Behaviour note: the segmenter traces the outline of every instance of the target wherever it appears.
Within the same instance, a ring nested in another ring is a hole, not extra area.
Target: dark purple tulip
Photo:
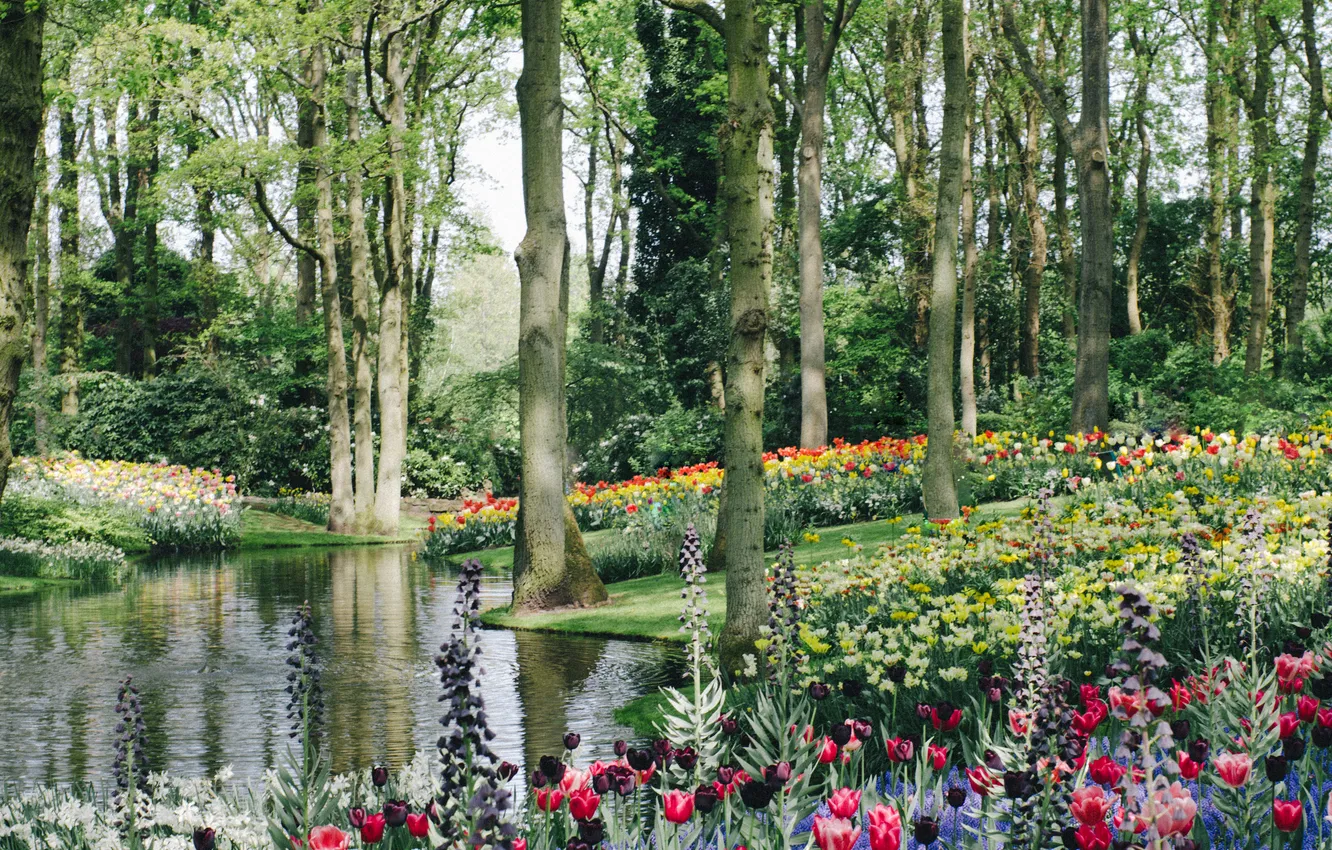
[[[1310,684],[1311,692],[1313,695],[1321,700],[1327,700],[1332,699],[1332,676],[1325,676],[1311,680]]]
[[[623,758],[629,750],[627,741],[621,740],[614,741],[613,750],[616,756]]]
[[[599,818],[588,820],[580,820],[578,823],[578,831],[580,839],[590,845],[595,845],[603,841],[605,833],[604,822]]]
[[[503,760],[497,769],[497,775],[505,782],[509,781],[518,771],[518,765]]]
[[[820,701],[826,698],[831,692],[831,687],[824,683],[815,682],[810,684],[808,689],[810,697],[816,701]]]
[[[193,845],[196,850],[214,850],[215,844],[215,831],[211,828],[196,828],[193,834]]]
[[[740,787],[740,795],[743,802],[751,808],[758,809],[767,808],[773,797],[773,790],[766,783],[755,780],[750,780]]]
[[[680,767],[686,770],[692,770],[698,759],[698,753],[691,747],[686,747],[675,752],[675,758]]]
[[[718,793],[712,786],[704,784],[699,786],[694,793],[695,808],[703,814],[711,813],[715,807],[719,799]]]
[[[571,838],[566,845],[566,850],[591,850],[591,845],[588,843],[578,838]]]
[[[563,737],[563,743],[566,750],[572,751],[578,748],[581,742],[581,736],[577,733],[567,731]]]
[[[530,786],[535,789],[545,787],[548,781],[548,779],[542,771],[538,770],[533,772],[530,778]]]
[[[1311,733],[1311,738],[1313,745],[1321,749],[1325,749],[1332,745],[1332,727],[1327,727],[1320,725],[1315,725]]]
[[[769,786],[775,790],[781,788],[790,780],[792,773],[792,769],[789,762],[781,762],[763,768],[763,775],[764,779]]]
[[[357,807],[349,810],[348,814],[349,824],[353,829],[358,830],[364,825],[367,813],[364,808]]]
[[[928,845],[937,840],[939,832],[939,826],[938,822],[931,818],[922,817],[915,823],[914,832],[914,836],[917,842],[922,845]]]
[[[899,684],[903,682],[907,671],[905,666],[900,664],[889,665],[885,672],[888,678],[891,682]]]
[[[729,785],[733,780],[735,772],[735,768],[731,766],[720,766],[717,770],[718,781],[724,785]]]
[[[1303,738],[1293,735],[1282,741],[1282,755],[1290,762],[1298,761],[1304,756],[1306,749],[1306,744]]]
[[[929,721],[933,710],[933,706],[927,703],[921,702],[916,702],[915,712],[919,720]]]
[[[1079,850],[1080,846],[1077,840],[1077,829],[1072,826],[1067,826],[1061,832],[1061,838],[1063,846],[1068,850]]]
[[[626,759],[630,767],[636,770],[641,771],[649,769],[653,763],[653,754],[651,750],[634,748],[627,750]]]
[[[728,717],[722,717],[721,724],[723,733],[729,735],[735,735],[739,730],[739,724],[735,719]]]
[[[387,783],[389,776],[388,768],[384,766],[374,766],[371,770],[371,777],[373,785],[380,788],[384,787]]]
[[[1269,755],[1264,762],[1264,767],[1267,778],[1274,783],[1284,780],[1288,772],[1289,766],[1286,758],[1279,755]]]
[[[558,757],[550,755],[545,755],[540,757],[539,764],[541,772],[547,776],[552,783],[558,783],[563,778],[566,766]]]
[[[845,697],[849,699],[856,699],[860,697],[863,691],[863,684],[858,680],[852,679],[848,679],[841,682],[842,691]]]
[[[1204,738],[1198,738],[1189,743],[1187,750],[1190,759],[1200,764],[1204,763],[1207,760],[1210,748],[1210,744],[1208,740]]]
[[[592,778],[592,786],[594,791],[599,795],[604,795],[608,793],[611,787],[612,775],[603,772],[603,773],[596,775]]]
[[[406,800],[391,800],[385,802],[383,812],[387,826],[392,827],[399,827],[405,824],[409,810]]]
[[[978,663],[978,674],[982,676],[989,676],[993,675],[993,662],[987,658],[983,658]]]
[[[849,743],[853,729],[846,723],[836,723],[831,728],[830,733],[830,737],[839,748]]]
[[[967,796],[966,789],[959,787],[953,787],[948,789],[945,795],[947,803],[954,808],[960,808],[965,804]]]
[[[1171,735],[1177,740],[1185,740],[1189,737],[1191,728],[1190,723],[1187,719],[1180,719],[1170,723]]]
[[[983,761],[990,770],[999,771],[1004,771],[1005,767],[1003,762],[999,755],[994,750],[986,750],[983,755]]]
[[[863,742],[868,740],[873,735],[873,726],[869,721],[857,720],[853,720],[851,723],[856,738]]]

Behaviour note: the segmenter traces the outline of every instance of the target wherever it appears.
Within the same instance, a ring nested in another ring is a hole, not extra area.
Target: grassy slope
[[[495,608],[481,615],[485,625],[507,628],[614,636],[635,639],[679,641],[683,639],[679,631],[680,593],[683,583],[673,575],[662,575],[607,585],[612,601],[596,608],[572,609],[536,614],[512,615],[506,607]],[[923,522],[922,515],[906,515],[897,523],[882,520],[818,529],[816,541],[801,541],[794,551],[797,563],[815,563],[849,557],[850,551],[845,539],[871,552],[879,545],[900,536],[907,527]],[[717,574],[707,586],[713,631],[719,631],[724,621],[725,599],[724,577]],[[981,521],[1001,515],[1016,513],[1027,501],[1021,500],[983,506],[972,521]],[[507,548],[467,554],[458,558],[479,557],[487,564],[508,565],[512,560],[512,550]],[[587,534],[589,548],[594,546],[597,535],[605,532]],[[766,553],[770,560],[776,553]]]
[[[398,537],[386,537],[340,534],[335,534],[320,526],[290,517],[257,509],[249,509],[243,513],[240,550],[278,548],[338,546],[397,543],[408,543],[416,540],[423,523],[412,517],[404,516]]]
[[[30,592],[45,587],[53,587],[57,586],[75,584],[75,580],[65,579],[53,579],[30,577],[19,577],[0,575],[0,596],[11,594],[18,594]]]

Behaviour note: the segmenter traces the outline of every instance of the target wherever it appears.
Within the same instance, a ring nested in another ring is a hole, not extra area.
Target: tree
[[[1272,173],[1275,137],[1270,110],[1275,81],[1272,67],[1273,35],[1270,15],[1260,0],[1248,4],[1252,27],[1254,58],[1251,74],[1243,61],[1233,67],[1232,82],[1239,94],[1249,120],[1251,147],[1250,151],[1251,165],[1249,213],[1250,238],[1249,251],[1250,320],[1245,349],[1245,373],[1252,375],[1261,370],[1272,304],[1272,263],[1274,246],[1276,187]]]
[[[928,350],[928,440],[922,488],[926,513],[929,518],[953,519],[959,512],[952,458],[954,426],[953,396],[955,323],[957,302],[957,250],[960,206],[963,187],[963,158],[967,155],[967,112],[970,106],[967,76],[966,37],[967,17],[963,0],[943,0],[941,5],[945,87],[935,234]]]
[[[825,5],[823,0],[806,0],[803,11],[806,62],[802,103],[797,107],[801,123],[798,175],[798,240],[800,287],[801,417],[801,447],[816,448],[828,442],[823,289],[824,285],[821,225],[822,209],[822,167],[824,152],[824,124],[829,72],[842,32],[858,7],[860,0],[838,0],[831,27],[825,34]]]
[[[773,191],[772,147],[773,113],[769,99],[768,30],[755,0],[726,0],[723,13],[703,0],[668,0],[668,6],[695,14],[724,37],[726,49],[728,122],[722,130],[723,192],[731,273],[730,333],[725,368],[724,452],[726,476],[719,526],[725,533],[727,607],[726,622],[718,644],[724,670],[738,671],[744,655],[753,652],[767,618],[767,598],[763,560],[764,471],[762,457],[765,351],[772,264]]]
[[[36,192],[35,155],[40,136],[43,112],[42,39],[46,8],[44,3],[0,2],[0,115],[0,499],[4,493],[12,460],[10,428],[21,368],[27,356],[25,290],[27,281],[28,237]]]
[[[1082,432],[1109,427],[1109,352],[1114,249],[1108,158],[1109,135],[1108,0],[1084,0],[1081,6],[1082,46],[1081,69],[1082,87],[1079,119],[1076,127],[1069,119],[1066,103],[1053,92],[1039,72],[1013,18],[1011,5],[1003,9],[1003,32],[1017,56],[1023,72],[1054,121],[1056,130],[1071,147],[1077,167],[1082,239],[1082,256],[1079,289],[1077,352],[1071,427]]]
[[[1127,315],[1130,334],[1142,333],[1142,321],[1139,308],[1139,278],[1142,254],[1147,235],[1149,215],[1149,186],[1148,179],[1152,153],[1151,137],[1147,124],[1148,97],[1151,73],[1157,47],[1146,43],[1146,36],[1140,36],[1136,23],[1129,26],[1129,37],[1134,56],[1136,81],[1132,110],[1134,125],[1139,141],[1139,154],[1136,177],[1135,214],[1135,228],[1126,265]]]
[[[607,600],[606,589],[586,558],[566,558],[566,547],[583,545],[563,491],[566,466],[565,359],[570,261],[562,182],[562,150],[563,104],[560,92],[561,0],[521,0],[523,68],[517,87],[522,145],[523,192],[527,231],[515,254],[521,285],[519,353],[519,425],[521,437],[521,473],[518,532],[515,556],[513,606],[516,611],[598,603]]]

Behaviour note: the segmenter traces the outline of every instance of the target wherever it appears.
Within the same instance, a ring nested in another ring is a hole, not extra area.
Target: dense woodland
[[[761,546],[762,449],[955,429],[1268,428],[1293,426],[1332,402],[1332,329],[1325,309],[1332,238],[1324,52],[1332,41],[1332,17],[1318,0],[1240,0],[931,2],[627,0],[491,3],[456,0],[185,0],[85,3],[0,1],[0,374],[0,418],[12,418],[12,450],[222,466],[256,495],[292,488],[331,493],[331,528],[394,531],[403,493],[445,497],[489,487],[554,516],[569,480],[613,479],[698,460],[723,460],[729,472],[718,537],[733,552]],[[465,187],[480,185],[479,150],[520,128],[527,232],[514,267]],[[924,498],[932,513],[957,513],[947,450],[931,451]],[[563,532],[527,521],[518,546],[533,535],[532,568]]]

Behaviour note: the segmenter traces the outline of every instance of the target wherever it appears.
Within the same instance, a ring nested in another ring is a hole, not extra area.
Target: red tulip
[[[1283,832],[1292,832],[1298,829],[1303,821],[1303,813],[1302,802],[1298,799],[1288,801],[1276,799],[1273,803],[1273,818],[1277,829]]]
[[[1126,772],[1126,768],[1116,762],[1108,756],[1103,756],[1097,760],[1093,761],[1089,769],[1089,776],[1097,783],[1103,785],[1116,785]]]
[[[1079,688],[1080,699],[1084,705],[1089,706],[1093,700],[1100,701],[1100,687],[1094,684],[1082,684]]]
[[[1306,695],[1300,697],[1297,702],[1297,714],[1300,720],[1305,723],[1313,723],[1316,719],[1320,703],[1316,697]]]
[[[1283,740],[1289,737],[1298,729],[1300,720],[1298,716],[1295,712],[1289,712],[1279,715],[1279,737]]]
[[[899,850],[902,840],[902,829],[900,815],[897,810],[879,803],[868,812],[869,834],[869,841],[871,850]]]
[[[837,758],[838,752],[838,747],[831,737],[825,736],[820,751],[818,761],[822,764],[826,764],[834,762]]]
[[[1070,813],[1082,824],[1094,824],[1103,822],[1111,807],[1111,802],[1099,785],[1088,785],[1073,793],[1069,808]]]
[[[979,765],[973,768],[965,768],[965,774],[973,791],[983,797],[988,796],[995,787],[1002,784],[1002,780],[992,775],[984,765]]]
[[[674,788],[663,795],[666,819],[673,824],[682,824],[689,820],[694,810],[694,798],[692,794]]]
[[[1109,828],[1103,823],[1096,824],[1084,824],[1075,832],[1075,839],[1080,850],[1108,850],[1112,842],[1112,838]]]
[[[831,815],[836,818],[848,819],[854,816],[859,809],[861,798],[861,791],[846,788],[839,788],[829,797],[828,804]]]
[[[939,731],[946,732],[953,730],[959,725],[962,719],[962,711],[949,703],[945,702],[931,708],[930,717],[933,728]]]
[[[527,839],[520,837],[513,840],[513,850],[527,850]]]
[[[410,836],[417,838],[423,838],[427,836],[429,832],[429,823],[428,816],[424,813],[416,813],[407,815],[406,823]]]
[[[1332,708],[1320,708],[1317,713],[1316,719],[1317,725],[1325,727],[1332,728]]]
[[[1195,780],[1200,774],[1203,767],[1203,763],[1195,761],[1184,751],[1178,751],[1177,758],[1181,777],[1186,780]]]
[[[308,835],[308,845],[311,850],[349,850],[351,836],[334,826],[320,826],[313,829]]]
[[[947,748],[936,745],[932,743],[928,745],[926,759],[934,771],[942,771],[947,763]]]
[[[896,738],[886,739],[885,745],[888,757],[893,762],[906,762],[911,760],[914,756],[914,745],[912,741],[908,739]]]
[[[861,832],[860,828],[853,827],[850,820],[842,818],[824,818],[817,815],[814,820],[813,833],[815,842],[821,850],[850,850],[859,838]]]
[[[1213,760],[1214,769],[1223,782],[1232,788],[1239,788],[1247,783],[1252,766],[1252,760],[1248,755],[1241,753],[1232,753],[1228,752],[1217,756]]]
[[[367,816],[365,823],[360,828],[361,841],[366,844],[372,844],[380,842],[384,835],[386,824],[385,816],[381,813],[377,813]]]
[[[569,795],[569,809],[572,816],[577,820],[591,819],[597,810],[601,798],[590,788],[582,788]]]
[[[564,792],[557,788],[553,789],[547,788],[539,788],[536,792],[536,800],[538,808],[543,811],[552,812],[560,808],[564,799]]]
[[[1177,712],[1182,711],[1192,700],[1192,694],[1190,690],[1175,679],[1172,685],[1169,692],[1172,708]]]

